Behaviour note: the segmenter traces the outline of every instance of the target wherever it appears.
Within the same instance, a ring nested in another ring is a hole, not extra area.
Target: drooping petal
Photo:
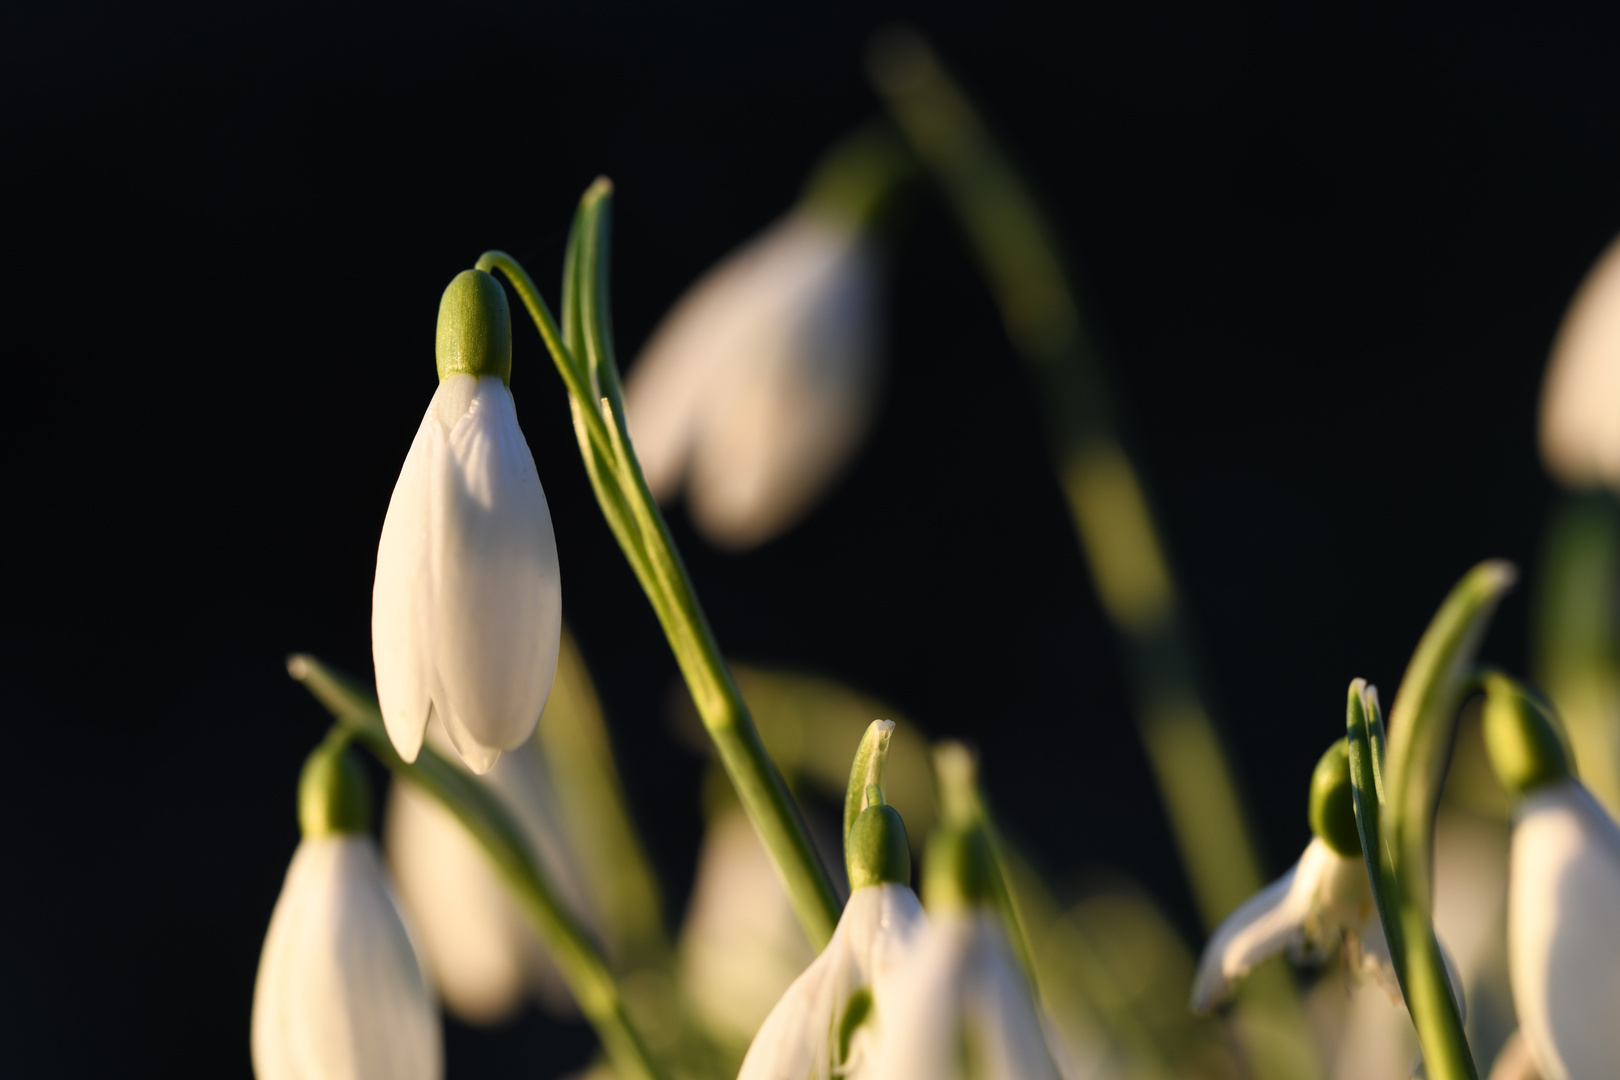
[[[555,1015],[572,1015],[575,1009],[572,997],[531,924],[515,904],[484,853],[449,812],[408,785],[395,782],[390,791],[384,834],[389,863],[420,943],[425,963],[446,1006],[460,1018],[474,1024],[496,1023],[518,1009],[529,990]],[[596,929],[581,870],[563,830],[546,761],[534,739],[512,753],[506,753],[480,781],[492,789],[522,831],[532,853],[571,912],[588,927]],[[442,753],[453,754],[442,724],[429,723],[427,741]]]
[[[884,1019],[884,1029],[870,1076],[883,1080],[1055,1080],[1057,1073],[1033,1000],[996,917],[984,912],[951,912],[933,918],[918,939],[897,977],[876,983],[875,1007]]]
[[[772,1006],[815,958],[768,852],[741,811],[728,811],[716,816],[707,829],[680,942],[680,973],[682,989],[694,1013],[711,1033],[741,1048],[756,1034]]]
[[[511,395],[498,376],[480,376],[466,409],[447,431],[440,480],[429,491],[437,503],[431,556],[434,624],[433,653],[440,686],[434,693],[434,707],[464,761],[477,773],[488,771],[501,751],[517,748],[532,734],[550,690],[560,643],[561,603],[557,553],[548,507],[529,448],[518,425]],[[446,378],[436,398],[465,392],[470,375]]]
[[[1509,904],[1509,958],[1513,995],[1522,1030],[1545,1080],[1575,1080],[1620,1074],[1620,828],[1577,781],[1571,779],[1531,791],[1517,809],[1512,835]]]
[[[384,829],[386,851],[400,894],[421,942],[424,961],[447,1008],[466,1022],[489,1025],[511,1016],[523,1003],[525,991],[525,926],[481,850],[467,837],[464,827],[433,800],[407,784],[395,782],[390,789]]]
[[[739,1080],[827,1080],[834,1076],[849,1078],[859,1077],[868,1066],[883,1018],[872,1008],[874,984],[893,978],[925,917],[914,893],[905,885],[885,884],[857,890],[851,897],[829,944],[783,995],[756,1034],[739,1073]]]
[[[1550,470],[1566,485],[1582,487],[1604,484],[1620,492],[1620,376],[1620,243],[1620,239],[1611,244],[1584,280],[1565,317],[1550,359],[1543,392],[1540,427],[1541,453]]]
[[[731,547],[749,547],[787,528],[850,456],[869,420],[876,379],[879,268],[875,252],[846,225],[803,211],[791,214],[716,267],[686,294],[660,327],[631,372],[626,389],[627,418],[643,470],[656,497],[667,501],[689,475],[693,519],[712,540]]]
[[[774,351],[761,350],[749,365],[739,365],[715,394],[713,408],[694,441],[689,492],[694,520],[714,541],[733,548],[750,547],[779,533],[797,520],[848,460],[868,426],[875,401],[878,352],[877,311],[879,266],[869,246],[846,233],[806,223],[797,235],[798,255],[813,274],[795,306],[780,313],[782,338]]]
[[[293,859],[267,934],[255,989],[251,1044],[257,1080],[435,1080],[443,1074],[442,1049],[437,1013],[408,932],[388,890],[374,846],[368,838],[342,834],[302,841]]]
[[[373,593],[372,640],[379,703],[391,741],[402,758],[414,762],[419,752],[429,712],[433,679],[430,562],[430,495],[434,465],[441,453],[443,435],[430,405],[413,441],[393,491],[380,538]]]
[[[1289,947],[1302,948],[1306,941],[1305,925],[1314,908],[1322,878],[1340,858],[1319,839],[1314,838],[1297,863],[1279,879],[1242,904],[1222,922],[1206,946],[1195,978],[1191,1002],[1194,1011],[1207,1012],[1223,1002],[1231,994],[1236,982],[1263,961]]]

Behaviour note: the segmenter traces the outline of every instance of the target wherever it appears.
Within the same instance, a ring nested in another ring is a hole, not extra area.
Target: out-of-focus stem
[[[1262,885],[1256,851],[1246,826],[1236,785],[1194,674],[1189,636],[1179,611],[1175,585],[1138,471],[1120,441],[1108,387],[1065,274],[1055,236],[1027,188],[995,143],[974,109],[921,38],[895,31],[874,49],[873,77],[899,127],[944,189],[978,257],[1011,338],[1039,389],[1055,468],[1100,599],[1123,644],[1141,734],[1167,808],[1194,896],[1206,924],[1211,927]]]

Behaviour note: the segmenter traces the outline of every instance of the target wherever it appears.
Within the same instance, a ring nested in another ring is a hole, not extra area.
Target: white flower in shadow
[[[1509,965],[1520,1030],[1545,1080],[1568,1080],[1620,1076],[1620,828],[1578,781],[1568,778],[1530,790],[1515,809],[1511,845],[1508,914]]]
[[[252,1061],[257,1080],[435,1080],[444,1073],[438,1013],[408,932],[390,892],[373,842],[364,835],[340,833],[302,840],[292,860],[265,939],[255,987],[251,1025]]]
[[[430,715],[439,717],[461,759],[476,773],[487,772],[502,751],[517,748],[532,734],[549,693],[557,661],[561,627],[560,577],[552,523],[531,453],[517,422],[512,397],[500,376],[453,374],[441,381],[409,451],[391,499],[380,540],[373,596],[372,635],[379,701],[390,738],[404,760],[416,759]]]
[[[510,895],[486,855],[458,821],[434,799],[399,781],[390,790],[384,824],[384,849],[437,991],[451,1013],[472,1024],[494,1024],[511,1016],[531,992],[550,1012],[567,1015],[574,1010],[571,995],[534,929]],[[531,854],[577,919],[590,924],[583,876],[569,846],[545,760],[536,740],[502,757],[479,782],[487,786],[511,814],[528,844]],[[447,742],[439,724],[430,724],[428,741],[443,752]]]
[[[694,523],[714,543],[733,549],[751,548],[785,531],[801,517],[849,459],[870,423],[878,384],[880,271],[876,249],[857,229],[822,212],[800,208],[716,266],[687,292],[662,322],[631,371],[626,384],[627,421],[645,477],[655,497],[667,502],[684,486]]]
[[[1286,950],[1296,962],[1319,962],[1343,945],[1347,967],[1372,976],[1397,1002],[1402,1000],[1363,858],[1340,856],[1320,838],[1313,838],[1294,868],[1241,905],[1219,925],[1204,951],[1194,982],[1191,1003],[1196,1012],[1209,1012],[1228,998],[1240,980],[1260,963]]]

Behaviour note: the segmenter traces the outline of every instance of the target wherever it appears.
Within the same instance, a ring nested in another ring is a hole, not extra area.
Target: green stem
[[[837,895],[782,778],[766,751],[719,648],[663,517],[646,485],[628,433],[609,326],[607,253],[612,187],[601,178],[585,192],[570,238],[565,262],[561,333],[528,275],[511,257],[492,251],[478,261],[481,268],[499,268],[513,282],[535,322],[567,386],[586,469],[609,524],[657,616],[698,711],[749,818],[775,862],[806,935],[818,950],[830,939],[841,911]]]
[[[1487,561],[1473,568],[1448,595],[1415,649],[1391,710],[1385,800],[1381,816],[1393,865],[1393,893],[1398,912],[1398,925],[1384,924],[1392,942],[1398,934],[1406,953],[1402,981],[1431,1080],[1476,1080],[1475,1067],[1432,923],[1433,900],[1432,855],[1434,821],[1461,702],[1472,677],[1474,656],[1495,608],[1517,575],[1506,562]]]
[[[471,776],[425,745],[414,763],[406,763],[395,753],[373,694],[308,655],[290,656],[287,669],[328,709],[341,724],[400,780],[414,785],[456,817],[485,852],[545,944],[585,1017],[594,1027],[618,1074],[633,1080],[663,1080],[666,1076],[631,1021],[617,981],[597,944],[563,904],[506,809]]]
[[[1066,275],[1054,232],[1024,183],[986,129],[973,106],[922,40],[910,34],[891,38],[876,52],[873,77],[894,119],[946,193],[987,277],[1008,333],[1040,392],[1054,465],[1099,597],[1124,649],[1141,732],[1201,915],[1209,928],[1262,886],[1259,861],[1241,809],[1238,787],[1193,674],[1191,639],[1181,617],[1171,572],[1138,470],[1121,444],[1105,377]]]

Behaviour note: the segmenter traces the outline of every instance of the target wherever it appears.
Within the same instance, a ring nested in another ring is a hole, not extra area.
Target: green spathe
[[[366,833],[370,827],[369,783],[357,759],[348,750],[348,738],[327,739],[310,754],[301,772],[298,788],[298,809],[300,826],[304,838],[311,839],[345,833]]]
[[[1548,708],[1516,681],[1499,673],[1491,673],[1483,679],[1486,694],[1483,733],[1489,759],[1499,780],[1513,795],[1523,795],[1536,788],[1569,778],[1572,773],[1570,757]]]
[[[509,385],[511,366],[511,328],[509,308],[504,288],[484,270],[472,269],[459,273],[445,289],[440,302],[436,339],[436,364],[441,382],[455,374],[496,375]]]
[[[850,877],[851,890],[885,883],[910,884],[910,851],[902,818],[893,808],[884,804],[877,788],[874,784],[868,789],[867,806],[857,817],[846,842],[846,855]]]
[[[1340,856],[1358,858],[1363,854],[1357,827],[1348,753],[1348,740],[1341,737],[1328,748],[1319,760],[1312,774],[1309,801],[1309,820],[1313,833]]]

